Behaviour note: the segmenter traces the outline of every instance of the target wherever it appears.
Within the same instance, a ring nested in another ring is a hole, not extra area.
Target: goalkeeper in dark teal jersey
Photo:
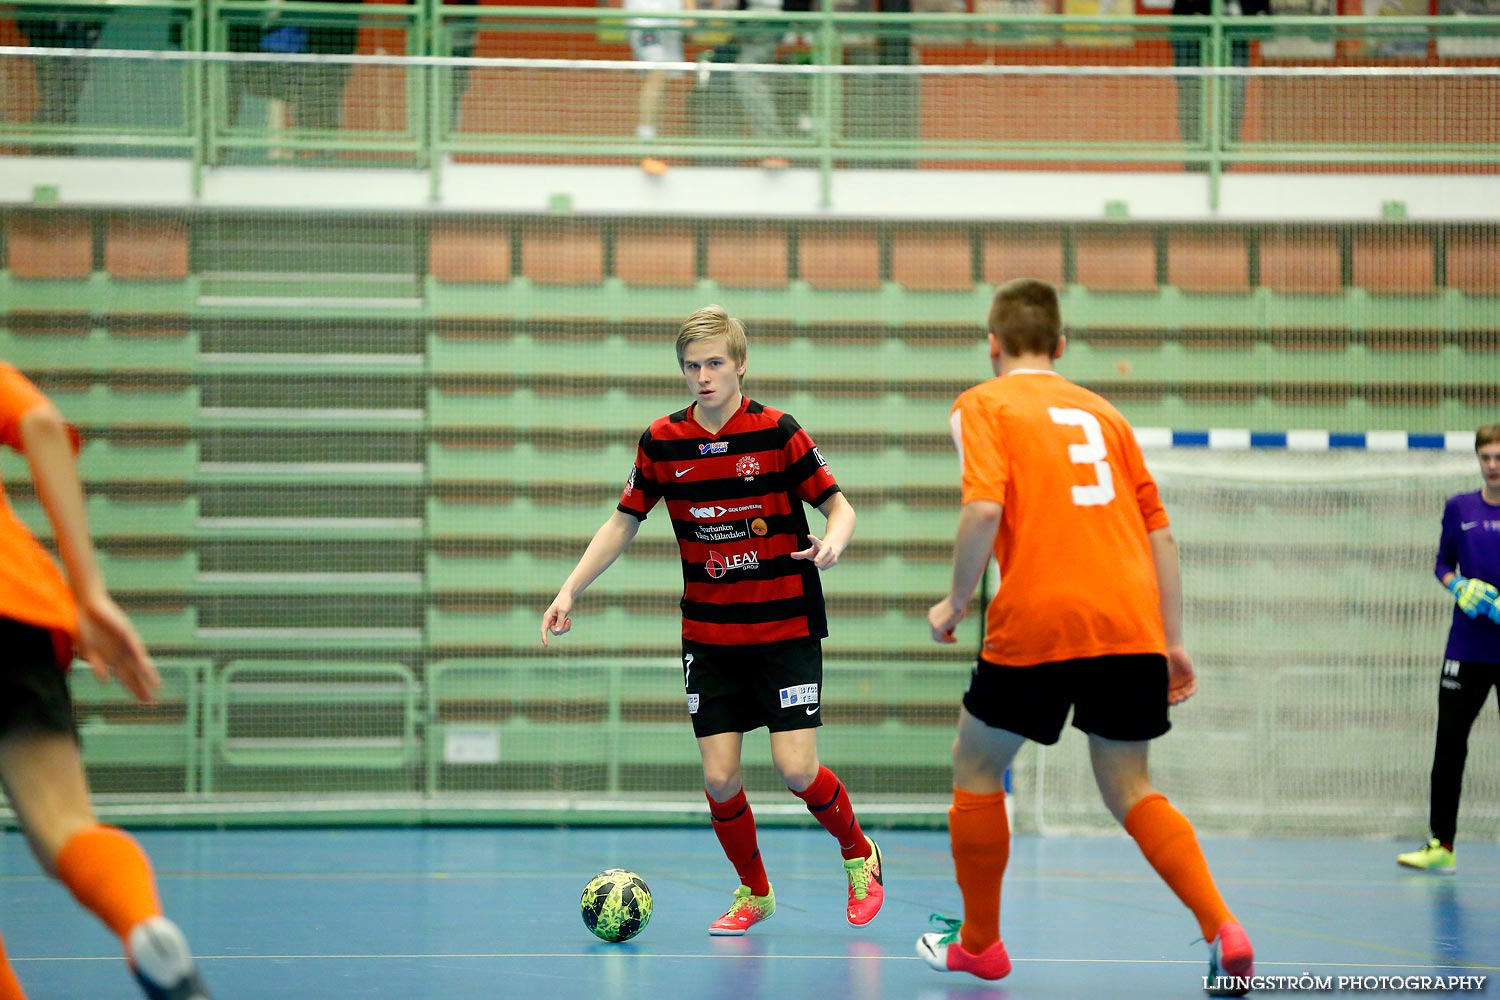
[[[1500,423],[1478,428],[1475,447],[1484,484],[1482,490],[1452,496],[1446,504],[1434,572],[1454,596],[1455,606],[1439,682],[1439,717],[1431,779],[1430,821],[1431,839],[1423,848],[1397,856],[1401,865],[1446,874],[1456,871],[1454,844],[1469,733],[1492,688],[1500,686],[1500,540]]]

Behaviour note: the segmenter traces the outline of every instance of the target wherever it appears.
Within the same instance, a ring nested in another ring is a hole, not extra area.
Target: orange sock
[[[986,794],[976,794],[954,787],[952,807],[949,812],[950,836],[957,880],[965,904],[960,945],[971,954],[978,954],[1000,939],[999,924],[1001,885],[1009,854],[1010,836],[1004,791]]]
[[[82,830],[69,839],[57,856],[56,863],[60,879],[78,900],[124,941],[139,922],[162,913],[149,860],[137,842],[125,832],[117,828],[101,825]]]
[[[0,1000],[26,1000],[26,996],[5,954],[2,940],[0,940]]]
[[[1217,889],[1190,822],[1160,792],[1145,797],[1134,806],[1122,822],[1126,832],[1135,840],[1146,859],[1183,903],[1194,913],[1206,942],[1214,940],[1220,926],[1234,918]]]

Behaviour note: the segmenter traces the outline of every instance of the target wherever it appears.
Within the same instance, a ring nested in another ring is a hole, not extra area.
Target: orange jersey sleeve
[[[1107,400],[1052,373],[1027,371],[993,379],[961,394],[950,416],[961,459],[963,503],[986,500],[1004,505],[995,547],[1002,581],[987,611],[984,658],[1001,665],[1020,666],[1109,655],[1166,651],[1158,591],[1148,533],[1169,523],[1128,422]]]
[[[50,555],[13,511],[0,484],[0,616],[77,637],[77,607],[60,569]],[[21,452],[20,421],[23,416],[41,406],[50,405],[44,394],[23,375],[10,365],[0,363],[0,443]]]

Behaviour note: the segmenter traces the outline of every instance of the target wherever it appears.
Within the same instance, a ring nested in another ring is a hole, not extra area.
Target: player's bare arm
[[[834,494],[818,508],[828,521],[823,539],[809,533],[809,547],[792,553],[792,559],[811,560],[819,570],[827,570],[835,565],[851,539],[855,529],[856,517],[855,510],[841,491]]]
[[[1191,658],[1184,646],[1182,630],[1183,618],[1183,596],[1178,548],[1170,528],[1164,527],[1148,533],[1156,574],[1169,670],[1168,703],[1174,706],[1185,701],[1196,691],[1196,680]]]
[[[559,636],[567,633],[571,628],[571,612],[575,599],[614,562],[636,536],[640,523],[639,519],[616,510],[594,535],[579,562],[567,579],[554,600],[544,613],[541,624],[541,640],[544,647],[549,644],[549,634]]]
[[[965,615],[969,604],[987,567],[1003,513],[1002,505],[993,501],[975,500],[964,504],[961,510],[955,543],[952,580],[949,594],[929,610],[928,618],[933,640],[942,643],[956,643],[954,630]]]
[[[23,416],[19,423],[22,445],[39,498],[53,528],[58,548],[79,611],[79,651],[102,683],[117,676],[134,697],[143,702],[152,702],[161,684],[160,677],[133,625],[107,592],[88,527],[83,489],[78,475],[71,433],[60,413],[49,405],[35,408]]]

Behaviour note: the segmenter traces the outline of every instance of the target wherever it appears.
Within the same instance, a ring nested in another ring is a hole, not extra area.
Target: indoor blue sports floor
[[[710,938],[704,929],[728,904],[735,881],[706,822],[701,829],[586,829],[476,828],[144,831],[140,835],[156,865],[166,908],[188,933],[216,1000],[492,998],[507,1000],[1055,1000],[1199,997],[1207,958],[1195,924],[1126,838],[1016,838],[1006,881],[1002,930],[1016,967],[1000,985],[930,971],[912,948],[932,912],[958,912],[945,831],[873,831],[885,855],[888,899],[880,918],[862,930],[843,922],[845,883],[835,846],[820,829],[765,828],[760,843],[778,895],[778,913],[744,938]],[[1487,975],[1485,994],[1500,997],[1500,844],[1459,844],[1460,873],[1446,878],[1399,869],[1393,855],[1414,845],[1387,842],[1205,839],[1205,849],[1226,898],[1254,939],[1260,975],[1370,976]],[[124,1000],[138,997],[111,936],[38,871],[18,833],[0,834],[0,931],[31,1000]],[[631,867],[654,890],[655,912],[648,929],[628,944],[595,941],[579,920],[577,898],[589,877],[607,867]]]

